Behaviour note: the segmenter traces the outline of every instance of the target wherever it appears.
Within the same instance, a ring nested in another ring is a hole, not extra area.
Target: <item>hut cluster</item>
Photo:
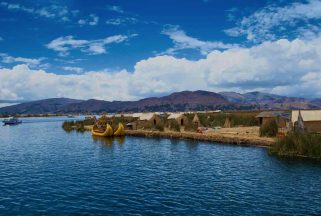
[[[267,111],[259,113],[256,117],[257,117],[259,122],[259,126],[261,127],[269,122],[274,121],[276,122],[278,127],[279,133],[286,133],[290,131],[296,131],[314,133],[321,133],[321,110],[293,110],[291,111]]]
[[[199,115],[204,115],[206,112],[178,112],[174,113],[156,112],[150,113],[141,113],[121,114],[117,114],[113,116],[120,119],[124,122],[126,122],[126,129],[132,130],[143,129],[151,129],[155,128],[161,130],[166,128],[177,131],[186,130],[196,130],[198,128],[203,126],[200,120]],[[216,111],[212,111],[212,113],[219,113],[222,111],[218,110]]]
[[[290,131],[302,131],[314,133],[321,133],[321,110],[304,110],[282,111],[265,111],[260,113],[256,112],[232,112],[230,113],[217,110],[216,111],[196,112],[184,112],[168,113],[162,112],[142,113],[120,114],[114,115],[114,117],[118,117],[122,121],[126,123],[126,128],[134,130],[141,129],[155,129],[163,130],[164,127],[173,130],[180,131],[184,130],[195,131],[199,128],[205,127],[209,127],[213,128],[218,127],[222,127],[226,128],[248,126],[263,126],[269,122],[275,121],[279,132],[285,134]]]

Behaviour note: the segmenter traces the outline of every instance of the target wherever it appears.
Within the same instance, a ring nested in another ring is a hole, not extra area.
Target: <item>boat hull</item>
[[[93,129],[92,130],[92,134],[93,136],[108,137],[113,135],[113,131],[112,127],[108,124],[107,123],[106,130],[103,132],[98,132]]]
[[[117,130],[114,132],[114,136],[124,136],[125,135],[125,131],[124,127],[122,123],[119,123]]]
[[[22,121],[20,120],[14,120],[16,121],[10,120],[3,120],[4,125],[17,125],[22,123]]]

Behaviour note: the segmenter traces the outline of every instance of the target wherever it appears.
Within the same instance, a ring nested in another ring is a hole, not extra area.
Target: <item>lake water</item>
[[[180,140],[139,138],[129,137],[122,139],[93,139],[90,133],[67,133],[60,127],[64,118],[33,118],[23,119],[24,123],[17,126],[0,126],[0,215],[7,215],[83,215],[239,215],[291,215],[295,213],[299,215],[321,214],[321,165],[316,163],[284,160],[268,156],[265,149]]]

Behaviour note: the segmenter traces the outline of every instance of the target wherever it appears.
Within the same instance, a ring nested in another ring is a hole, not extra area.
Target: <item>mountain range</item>
[[[292,109],[314,109],[321,108],[321,99],[312,99],[289,97],[259,92],[251,92],[243,94],[232,92],[223,92],[217,93],[198,90],[200,91],[185,91],[173,93],[167,96],[159,97],[151,97],[136,101],[108,101],[92,99],[88,100],[80,100],[65,98],[54,98],[27,102],[0,108],[0,114],[6,115],[19,114],[36,114],[59,113],[100,113],[104,111],[109,113],[120,112],[136,112],[159,111],[184,111],[207,110],[213,110],[217,109],[226,110],[245,110]]]

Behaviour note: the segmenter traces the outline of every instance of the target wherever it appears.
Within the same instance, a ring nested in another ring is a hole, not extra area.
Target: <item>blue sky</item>
[[[111,100],[132,100],[150,96],[164,95],[175,91],[200,89],[214,91],[233,91],[244,92],[257,90],[291,96],[320,97],[321,84],[318,80],[321,70],[320,58],[321,0],[294,1],[234,0],[138,0],[134,1],[124,0],[71,0],[67,1],[59,0],[46,1],[34,0],[22,1],[8,0],[0,2],[0,100],[28,100],[52,97],[69,97],[85,99],[92,98]]]
[[[62,62],[78,59],[77,66],[82,67],[87,70],[98,70],[104,68],[125,68],[131,70],[137,61],[156,55],[165,51],[173,45],[171,38],[161,33],[166,26],[176,25],[192,37],[204,40],[215,40],[227,43],[242,43],[244,38],[230,37],[224,33],[225,29],[234,27],[235,23],[231,17],[239,16],[246,11],[253,11],[265,5],[265,1],[226,1],[180,0],[176,1],[166,0],[146,0],[130,1],[126,0],[104,1],[88,1],[84,0],[74,1],[38,1],[3,1],[0,8],[1,16],[1,37],[5,38],[5,42],[1,43],[1,52],[14,56],[24,56],[28,58],[47,58],[42,63],[51,63],[51,72],[60,73],[70,73],[70,71],[63,71],[62,67],[66,65],[75,66]],[[106,53],[98,54],[87,52],[82,52],[78,49],[72,50],[70,54],[61,58],[58,53],[46,47],[48,43],[59,37],[73,36],[75,40],[94,40],[101,39],[116,35],[122,35],[130,38],[118,44],[105,45]],[[196,59],[201,57],[198,52],[186,49],[175,54],[175,56]],[[26,12],[23,8],[37,10],[43,10],[50,15],[41,15],[36,12]],[[63,9],[67,10],[65,14],[58,15]],[[14,8],[15,5],[21,8]]]

